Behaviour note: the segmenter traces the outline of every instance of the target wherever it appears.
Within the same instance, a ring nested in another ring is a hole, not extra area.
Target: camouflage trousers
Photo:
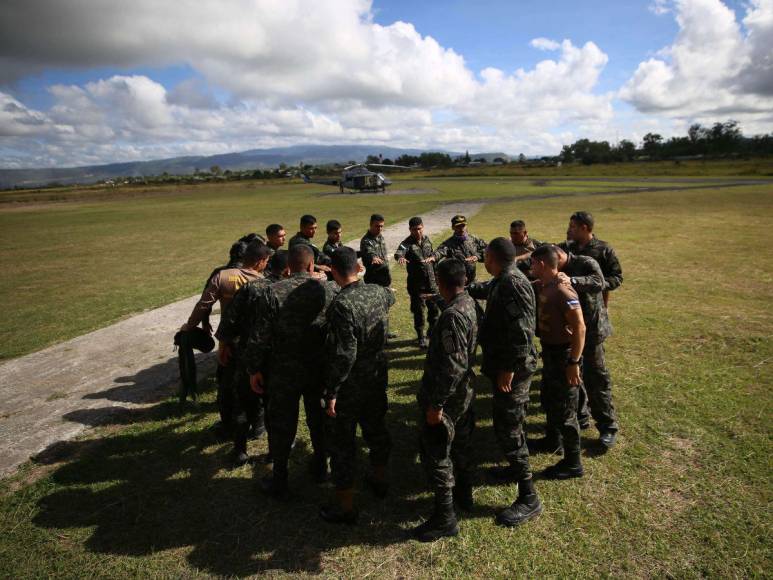
[[[287,467],[293,442],[296,438],[299,415],[300,401],[302,397],[312,447],[315,454],[326,453],[324,430],[324,412],[321,406],[322,386],[320,380],[310,372],[305,375],[299,372],[290,373],[272,370],[267,380],[268,400],[268,417],[269,450],[274,462],[274,475],[283,478],[287,476]]]
[[[233,385],[236,373],[236,366],[233,362],[227,366],[223,366],[218,363],[216,371],[217,393],[217,405],[222,425],[229,429],[232,427],[234,396]]]
[[[409,292],[410,300],[410,310],[413,315],[414,327],[417,332],[423,332],[425,325],[424,309],[427,313],[427,320],[429,329],[432,329],[439,315],[439,310],[436,304],[432,301],[426,301],[422,300],[419,293]]]
[[[254,392],[250,387],[249,376],[243,365],[238,365],[233,384],[233,412],[234,442],[236,451],[246,453],[250,428],[259,425],[265,425],[265,410],[266,402],[265,397]]]
[[[528,402],[528,394],[533,371],[526,369],[515,374],[511,383],[512,388],[510,393],[501,392],[497,387],[495,377],[489,377],[492,383],[493,391],[493,426],[497,440],[506,458],[511,465],[517,479],[527,479],[532,475],[529,460],[529,454],[524,426]]]
[[[542,387],[548,433],[560,433],[566,455],[580,452],[580,431],[577,417],[578,399],[579,388],[570,386],[566,378],[566,365],[570,352],[569,346],[554,346],[543,344],[542,349],[543,366]]]
[[[421,415],[419,419],[420,432],[419,437],[421,460],[432,490],[452,489],[455,485],[455,475],[459,482],[470,483],[473,468],[472,449],[472,436],[475,426],[475,417],[471,402],[469,406],[456,415],[443,413],[441,424],[430,426],[426,421],[426,407],[420,406]]]
[[[357,449],[356,440],[356,431],[359,424],[363,438],[368,446],[370,463],[374,466],[383,466],[387,464],[391,449],[391,439],[385,420],[388,406],[386,388],[366,387],[356,396],[356,400],[345,401],[337,400],[336,417],[328,420],[330,443],[332,474],[336,488],[340,490],[353,488],[355,478]]]
[[[581,424],[589,420],[589,414],[593,417],[599,432],[616,432],[619,428],[611,394],[611,379],[609,371],[606,367],[604,343],[586,342],[583,352],[583,360],[582,375],[584,386],[579,390],[578,405],[578,419]]]

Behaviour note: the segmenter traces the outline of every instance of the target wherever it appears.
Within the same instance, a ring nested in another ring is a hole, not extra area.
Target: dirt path
[[[163,307],[137,315],[121,322],[38,352],[0,364],[0,477],[11,473],[22,463],[57,442],[73,438],[89,427],[102,423],[112,415],[163,400],[176,390],[178,378],[177,359],[172,350],[172,335],[187,317],[198,297],[194,296]],[[452,203],[423,214],[426,235],[434,235],[450,228],[450,218],[458,212],[471,217],[481,209],[483,203]],[[384,233],[388,247],[392,252],[408,233],[407,222],[387,226]],[[197,357],[202,376],[214,369],[214,353]],[[359,248],[359,238],[347,244]]]

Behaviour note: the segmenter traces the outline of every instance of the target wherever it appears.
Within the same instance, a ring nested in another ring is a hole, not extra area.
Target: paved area
[[[57,442],[73,438],[88,428],[99,424],[115,413],[152,404],[168,397],[176,390],[179,376],[176,355],[172,349],[172,338],[176,330],[187,317],[198,298],[194,296],[160,308],[145,312],[105,328],[32,354],[0,364],[0,477],[11,473],[22,463]],[[463,202],[444,205],[422,215],[427,235],[434,235],[450,228],[450,217],[457,213],[473,216],[484,204]],[[387,226],[384,233],[388,248],[392,251],[408,233],[407,222]],[[197,356],[202,375],[215,369],[214,353]],[[359,247],[358,239],[348,245]],[[212,321],[216,326],[218,317],[213,315]]]

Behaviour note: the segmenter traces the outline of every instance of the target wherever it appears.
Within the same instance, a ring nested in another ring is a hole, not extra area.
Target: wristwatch
[[[583,357],[581,356],[577,359],[573,359],[570,355],[567,360],[567,364],[568,366],[579,365],[582,363]]]
[[[575,277],[571,277],[570,280],[570,282],[572,286],[576,286],[577,285],[577,281]]]

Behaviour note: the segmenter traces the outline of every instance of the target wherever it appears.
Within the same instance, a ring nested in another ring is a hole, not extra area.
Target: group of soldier
[[[451,220],[453,235],[435,249],[426,235],[421,217],[409,219],[409,233],[393,254],[395,262],[407,268],[407,288],[419,347],[427,352],[417,398],[420,411],[419,452],[435,497],[433,515],[410,532],[417,540],[430,541],[459,533],[455,509],[473,509],[474,368],[477,346],[482,348],[481,373],[491,382],[493,427],[508,467],[492,470],[492,477],[517,483],[518,494],[513,504],[497,513],[496,523],[512,528],[538,516],[542,512],[529,461],[529,448],[564,456],[543,475],[554,480],[583,477],[579,433],[595,421],[602,451],[615,445],[618,428],[603,345],[611,330],[607,310],[609,293],[622,284],[622,272],[613,248],[593,235],[594,219],[588,212],[575,212],[570,218],[566,241],[556,245],[530,239],[524,221],[512,221],[509,238],[497,237],[488,244],[468,232],[466,217],[457,214]],[[289,460],[295,441],[302,398],[312,449],[308,475],[317,482],[327,481],[330,466],[336,497],[320,509],[320,517],[329,522],[354,524],[358,515],[354,500],[357,425],[369,450],[370,465],[364,482],[377,497],[386,497],[389,487],[387,469],[392,443],[386,423],[388,372],[389,310],[395,303],[386,244],[383,235],[384,217],[374,213],[357,252],[341,243],[341,224],[333,219],[327,223],[327,239],[321,251],[313,243],[318,223],[312,215],[301,216],[299,230],[284,249],[286,230],[279,224],[268,225],[265,238],[252,233],[232,245],[230,263],[214,271],[182,332],[201,324],[211,333],[208,317],[215,302],[220,301],[222,316],[215,335],[218,340],[218,404],[222,429],[233,437],[236,464],[247,463],[247,439],[267,434],[272,473],[261,482],[262,491],[278,498],[287,494]],[[531,381],[539,363],[534,335],[539,336],[542,362],[541,403],[546,415],[546,436],[527,443],[524,429]],[[484,282],[476,282],[476,264],[482,261],[491,278]]]

